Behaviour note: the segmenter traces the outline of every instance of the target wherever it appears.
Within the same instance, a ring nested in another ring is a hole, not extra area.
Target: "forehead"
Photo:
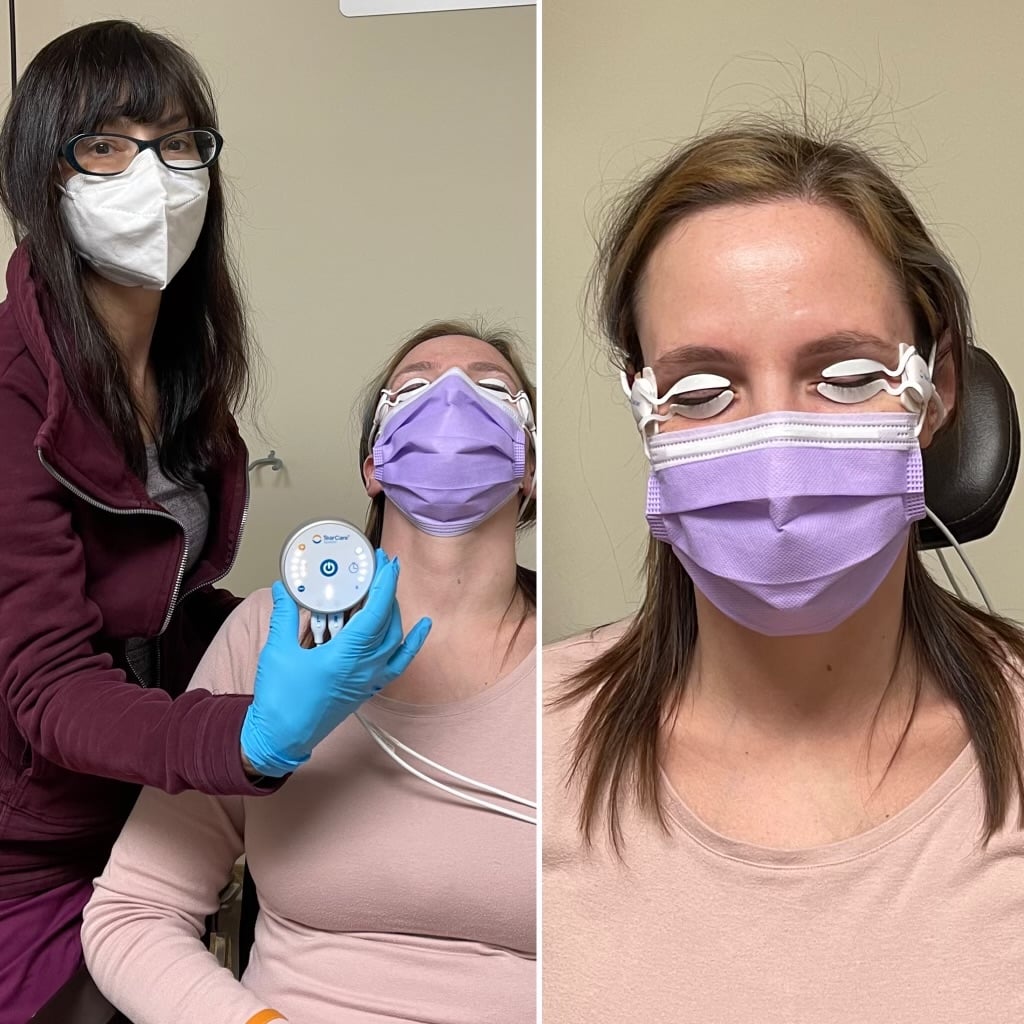
[[[650,365],[670,351],[684,345],[718,347],[747,359],[784,355],[815,339],[842,333],[879,337],[891,343],[893,352],[900,341],[912,343],[912,318],[889,266],[851,220],[834,208],[797,199],[750,205],[730,205],[703,211],[676,224],[654,249],[645,268],[636,301],[637,326],[645,362]]]
[[[405,372],[446,371],[457,367],[468,372],[493,373],[503,373],[519,384],[519,378],[511,364],[492,346],[477,338],[461,335],[449,335],[422,342],[409,351],[392,374],[392,380]]]
[[[158,132],[168,132],[188,125],[188,117],[178,109],[170,109],[153,122],[137,120],[121,115],[103,121],[102,128],[107,131],[127,134],[131,134],[141,129],[152,129]]]

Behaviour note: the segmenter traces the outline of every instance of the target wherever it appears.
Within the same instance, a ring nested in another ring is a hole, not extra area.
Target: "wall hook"
[[[252,461],[248,466],[249,473],[262,466],[268,466],[275,472],[279,471],[284,468],[284,463],[276,454],[275,450],[270,450],[267,456]]]

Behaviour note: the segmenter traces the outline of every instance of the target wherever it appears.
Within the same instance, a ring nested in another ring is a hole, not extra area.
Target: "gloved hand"
[[[308,760],[314,747],[350,714],[404,671],[421,648],[431,627],[430,619],[419,620],[404,640],[400,611],[395,597],[399,570],[398,559],[389,560],[380,549],[376,553],[377,569],[364,605],[330,641],[311,649],[303,649],[298,643],[299,609],[279,580],[272,587],[274,603],[268,638],[259,658],[254,687],[254,699],[246,715],[241,732],[242,751],[254,770],[265,776],[282,777]]]

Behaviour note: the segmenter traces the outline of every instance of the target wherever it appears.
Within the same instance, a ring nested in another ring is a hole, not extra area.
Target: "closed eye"
[[[410,378],[397,387],[390,389],[389,393],[393,399],[400,395],[410,393],[429,385],[430,381],[424,378]]]
[[[705,389],[683,396],[677,396],[677,400],[671,404],[676,406],[689,407],[702,405],[718,397],[722,394],[722,389]]]
[[[704,419],[713,417],[726,409],[733,401],[735,394],[728,379],[714,374],[692,374],[673,384],[662,398],[662,403],[668,403],[668,413],[694,419]]]
[[[477,381],[478,386],[491,390],[502,392],[512,397],[514,393],[511,385],[505,381],[497,378],[485,378]]]
[[[869,399],[889,389],[885,376],[876,374],[846,377],[822,382],[817,385],[817,390],[822,396],[839,403],[846,404],[855,404]]]
[[[855,358],[839,362],[826,367],[821,374],[823,380],[817,386],[817,391],[824,397],[841,404],[854,404],[865,401],[891,388],[887,380],[895,374],[876,359]]]

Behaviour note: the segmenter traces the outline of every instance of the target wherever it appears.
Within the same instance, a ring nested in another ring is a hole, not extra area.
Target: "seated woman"
[[[535,827],[445,794],[395,765],[353,716],[325,741],[279,792],[258,800],[144,791],[86,908],[83,939],[87,965],[102,991],[136,1024],[294,1020],[304,1024],[396,1021],[522,1024],[535,1016]],[[516,532],[533,520],[533,391],[509,337],[442,322],[422,329],[401,347],[368,395],[360,451],[371,508],[366,532],[372,541],[403,566],[397,593],[405,621],[429,615],[434,627],[418,658],[401,678],[363,706],[362,716],[416,751],[456,771],[531,800],[535,790],[535,573],[516,565]],[[204,924],[243,851],[258,890],[260,910],[250,963],[240,983],[201,944]],[[191,685],[248,692],[271,617],[270,591],[247,598],[218,634]],[[490,795],[487,801],[522,813],[523,808]]]
[[[955,418],[970,338],[970,311],[962,282],[897,184],[856,146],[758,122],[731,125],[686,144],[621,202],[597,269],[601,322],[620,368],[651,469],[645,509],[651,533],[643,602],[632,618],[545,649],[545,1023],[727,1021],[739,1024],[820,1024],[824,1022],[1019,1020],[1024,1012],[1024,851],[1020,709],[1024,637],[1017,626],[949,594],[927,572],[916,547],[915,522],[925,517],[922,452]]]

